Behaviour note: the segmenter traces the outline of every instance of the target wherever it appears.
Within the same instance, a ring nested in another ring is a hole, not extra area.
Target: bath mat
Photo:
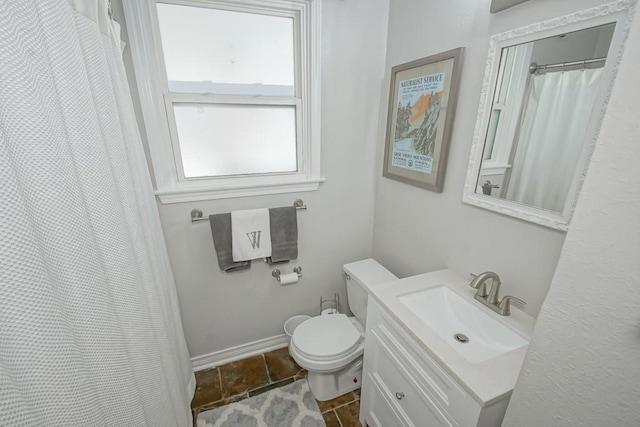
[[[293,383],[244,400],[200,413],[197,417],[197,427],[327,427],[315,399],[310,391],[306,380],[300,380]]]

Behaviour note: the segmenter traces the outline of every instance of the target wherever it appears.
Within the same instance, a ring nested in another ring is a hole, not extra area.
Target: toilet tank
[[[364,260],[343,265],[343,270],[346,280],[348,304],[351,311],[363,326],[366,327],[367,300],[368,300],[369,289],[376,285],[398,279],[395,275],[373,259],[369,258]]]

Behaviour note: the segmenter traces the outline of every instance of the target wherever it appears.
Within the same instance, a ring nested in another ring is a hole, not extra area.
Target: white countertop
[[[468,286],[472,279],[450,270],[440,270],[434,272],[422,274],[374,286],[370,291],[372,296],[399,322],[405,327],[425,350],[438,361],[447,372],[454,377],[481,406],[487,406],[510,395],[515,385],[527,351],[528,345],[478,364],[471,363],[465,359],[434,331],[426,325],[399,300],[399,296],[437,286],[446,285],[452,290],[491,316],[530,341],[536,320],[513,305],[511,305],[511,316],[500,316],[474,299],[476,290]],[[507,283],[501,290],[505,295],[509,291]]]

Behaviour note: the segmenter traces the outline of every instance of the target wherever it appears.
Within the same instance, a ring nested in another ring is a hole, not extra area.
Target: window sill
[[[486,175],[500,175],[506,173],[507,170],[511,168],[510,164],[503,163],[497,164],[499,163],[491,163],[486,165],[484,164],[482,165],[480,173],[481,176]]]
[[[169,204],[230,198],[234,198],[266,195],[299,192],[315,191],[319,188],[319,184],[326,179],[321,177],[309,179],[278,183],[272,183],[261,185],[241,186],[243,185],[227,186],[223,187],[210,185],[206,186],[198,186],[192,185],[181,187],[175,187],[171,189],[157,190],[155,193],[163,204]]]

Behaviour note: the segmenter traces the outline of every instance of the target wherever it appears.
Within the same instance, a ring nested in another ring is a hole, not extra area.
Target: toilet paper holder
[[[341,306],[339,294],[335,292],[333,299],[324,299],[322,295],[320,298],[320,315],[327,314],[332,314],[341,313]]]
[[[281,276],[283,273],[278,269],[276,269],[272,271],[272,276],[276,278],[279,283],[281,280]],[[301,266],[297,266],[293,268],[293,272],[295,272],[298,276],[298,278],[302,277],[302,268]]]

